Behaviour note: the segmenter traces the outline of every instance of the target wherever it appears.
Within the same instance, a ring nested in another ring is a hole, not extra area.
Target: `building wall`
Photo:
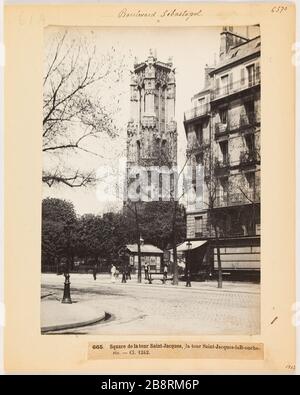
[[[247,42],[234,48],[230,48],[230,33],[226,31],[221,33],[221,56],[219,62],[209,71],[209,79],[204,90],[195,95],[192,99],[192,109],[185,114],[185,127],[187,139],[187,155],[189,155],[189,163],[193,168],[200,162],[212,182],[203,184],[203,196],[204,204],[198,205],[193,202],[187,205],[187,238],[213,238],[215,234],[210,217],[211,210],[207,211],[207,206],[218,211],[218,216],[223,219],[218,222],[219,232],[223,237],[258,235],[260,231],[260,85],[260,36],[250,41],[240,39],[239,44]],[[222,250],[222,258],[230,265],[237,266],[233,257],[251,267],[257,266],[260,259],[258,246],[252,247],[250,243],[242,247],[231,246]],[[199,124],[203,124],[203,143],[200,147],[197,140],[197,129]],[[217,197],[212,205],[209,192],[214,190],[213,184],[217,184],[216,193]],[[195,106],[200,102],[205,104],[202,111],[196,111]],[[199,234],[199,216],[203,225],[203,230]],[[214,167],[214,172],[205,169]],[[228,44],[224,41],[228,37]]]

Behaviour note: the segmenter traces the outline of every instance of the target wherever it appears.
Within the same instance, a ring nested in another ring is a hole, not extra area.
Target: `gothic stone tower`
[[[134,69],[131,76],[131,82],[130,86],[131,90],[131,112],[127,130],[127,171],[136,166],[166,166],[177,166],[177,128],[175,120],[175,75],[173,65],[171,60],[167,63],[159,62],[151,50],[150,54],[145,62],[139,63],[135,62]]]

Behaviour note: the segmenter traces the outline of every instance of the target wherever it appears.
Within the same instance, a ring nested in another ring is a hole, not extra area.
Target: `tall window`
[[[229,83],[228,75],[226,75],[221,77],[221,82],[222,94],[226,94],[225,95],[229,93],[229,88],[228,81]]]
[[[228,116],[228,109],[226,108],[227,109],[222,109],[219,111],[220,121],[221,123],[226,124],[227,124]]]
[[[203,218],[202,216],[198,216],[196,217],[195,218],[195,236],[198,237],[203,235]]]
[[[229,184],[228,177],[224,177],[220,178],[220,197],[223,203],[226,204],[227,204],[227,200],[229,188]]]
[[[196,124],[196,136],[198,144],[200,144],[200,146],[203,142],[203,126],[202,124],[198,124],[197,126]]]
[[[255,69],[254,65],[254,64],[247,67],[248,79],[248,84],[249,86],[253,86],[255,82]]]
[[[148,198],[151,199],[151,171],[147,171],[148,185]]]
[[[255,137],[253,133],[250,134],[246,135],[245,136],[245,141],[247,149],[249,153],[253,153],[255,150]]]
[[[162,198],[162,193],[163,195],[162,191],[163,193],[162,188],[162,178],[163,176],[161,172],[159,174],[159,199],[161,202]]]
[[[197,164],[195,163],[193,163],[192,168],[192,184],[195,190],[196,187],[196,183],[197,171]]]
[[[162,140],[162,157],[163,161],[168,161],[169,159],[167,153],[168,155],[167,148],[167,142],[166,140]]]
[[[226,140],[227,141],[222,141],[219,143],[221,152],[222,154],[222,158],[223,164],[227,164],[228,162],[229,157],[228,154],[228,141]]]
[[[247,114],[253,114],[254,112],[254,101],[252,100],[248,100],[250,101],[245,102],[245,110]]]
[[[140,175],[138,174],[136,174],[136,178],[137,184],[138,185],[136,191],[137,194],[140,194],[141,190],[140,185],[139,179],[140,181]]]
[[[247,174],[246,172],[246,177],[249,189],[254,190],[255,184],[255,172],[248,172]]]
[[[171,173],[170,176],[170,197],[171,199],[175,198],[175,184],[174,173]]]

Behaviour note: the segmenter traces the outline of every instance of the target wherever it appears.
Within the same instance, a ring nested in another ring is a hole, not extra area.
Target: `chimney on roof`
[[[248,41],[248,39],[238,34],[234,33],[233,28],[232,26],[224,26],[221,33],[220,46],[220,60],[224,59],[224,58],[227,54],[231,48]]]
[[[208,66],[206,63],[204,70],[204,88],[207,88],[210,84],[210,78],[209,74],[213,69],[214,71],[214,67]]]

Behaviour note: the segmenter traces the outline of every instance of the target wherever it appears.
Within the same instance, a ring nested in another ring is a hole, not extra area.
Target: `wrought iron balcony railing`
[[[218,122],[220,123],[216,123],[215,128],[215,137],[220,137],[226,135],[229,131],[229,125],[230,124],[226,123]]]
[[[217,196],[214,203],[214,207],[216,208],[234,206],[249,204],[258,203],[260,202],[260,191],[255,191],[251,190],[249,191],[245,191],[243,194],[242,192],[236,193],[228,193],[221,196]]]
[[[239,125],[240,127],[247,126],[254,126],[256,123],[256,117],[257,119],[255,112],[249,112],[240,115],[240,121]]]
[[[248,112],[250,113],[246,113],[240,114],[240,116],[236,119],[230,119],[230,122],[225,123],[221,122],[216,123],[215,126],[215,138],[223,137],[224,136],[230,132],[239,129],[241,129],[241,131],[245,130],[249,130],[249,128],[254,128],[254,127],[258,122],[257,120],[258,118],[255,112]]]
[[[260,155],[258,150],[254,149],[252,150],[242,151],[240,154],[240,165],[242,166],[246,166],[258,164],[260,161]]]
[[[224,176],[229,173],[230,163],[229,157],[226,157],[222,160],[220,160],[216,161],[215,166],[215,175],[218,176]]]
[[[204,219],[200,224],[191,223],[188,227],[188,233],[195,237],[211,238],[215,238],[215,224],[218,230],[218,237],[253,236],[260,235],[258,223],[250,223],[254,220],[252,219],[253,213],[249,213],[249,217],[245,221],[245,217],[240,217],[240,219],[230,217],[230,221],[228,221],[228,215],[223,215],[220,213],[218,213],[218,219],[210,219],[210,214],[208,211],[208,219]],[[242,201],[241,205],[245,204]],[[217,218],[214,215],[213,218]]]
[[[194,119],[204,116],[208,116],[210,113],[210,104],[208,103],[193,108],[189,110],[184,113],[184,121],[188,121]]]
[[[188,153],[186,154],[194,154],[201,153],[206,150],[209,146],[209,142],[206,141],[202,142],[204,141],[199,142],[197,139],[196,141],[194,141],[193,145],[187,148],[186,152]]]
[[[211,92],[211,100],[215,100],[220,98],[225,97],[238,92],[260,85],[260,75],[261,74],[257,75],[251,80],[244,79],[229,83],[221,87],[219,87],[215,89]]]

